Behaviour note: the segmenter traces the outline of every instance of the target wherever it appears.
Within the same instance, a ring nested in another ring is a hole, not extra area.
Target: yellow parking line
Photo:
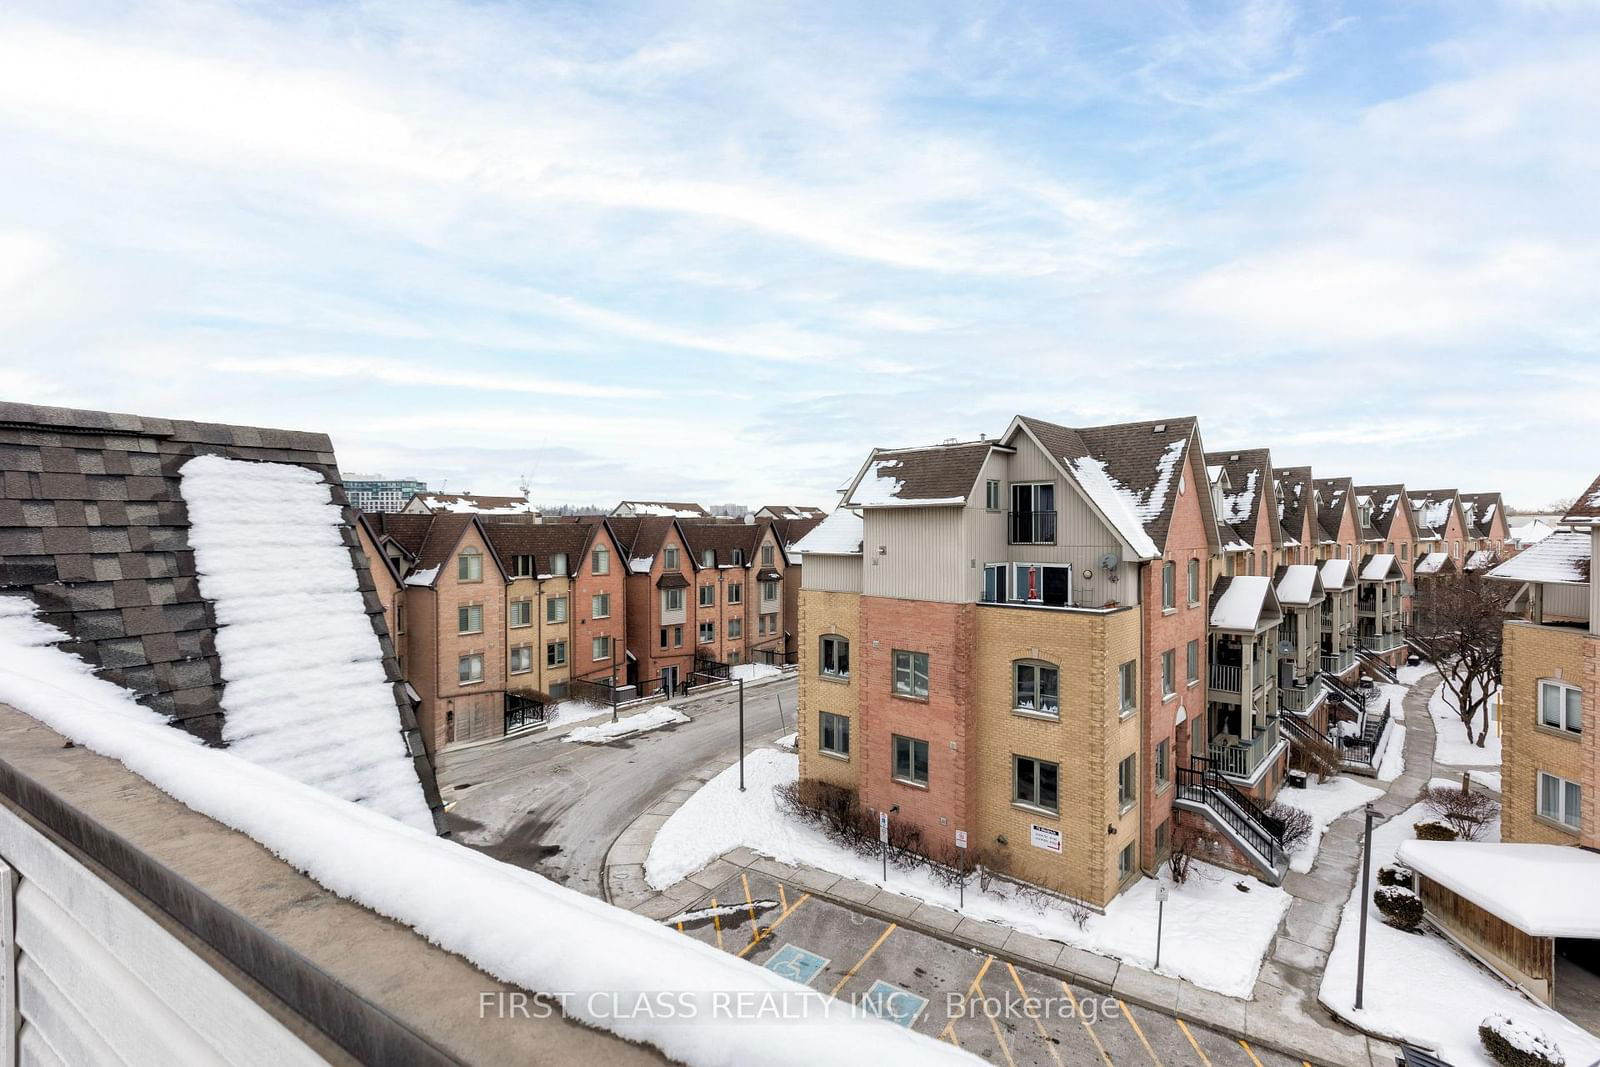
[[[1099,1052],[1106,1067],[1114,1067],[1110,1058],[1099,1038],[1079,1008],[1076,998],[1067,982],[1063,980],[1061,984],[1073,1007],[1074,1013],[1077,1017]]]
[[[716,936],[717,946],[720,950],[724,949],[722,933],[720,921],[720,916],[716,911],[718,904],[717,899],[713,897],[710,901],[710,905],[713,910],[713,919]]]
[[[788,903],[784,885],[780,882],[777,887],[780,899],[780,912],[788,910]]]
[[[772,924],[759,932],[757,937],[736,954],[741,958],[745,956],[776,929],[779,925],[805,902],[810,896],[809,892],[805,893],[775,919]]]
[[[1030,1013],[1038,1033],[1045,1042],[1045,1047],[1057,1067],[1063,1067],[1061,1058],[1054,1048],[1055,1042],[1051,1037],[1036,1013]],[[1020,995],[1027,1001],[1028,995],[1022,983],[1019,975],[1014,965],[1008,963],[1007,967]]]
[[[1161,1063],[1139,1025],[1124,1002],[1119,999],[1118,1003],[1122,1012],[1132,1027],[1156,1067],[1161,1067]]]
[[[748,881],[747,874],[741,872],[741,880],[746,896],[746,902],[748,910],[752,923],[752,936],[758,927],[757,918]]]
[[[985,1013],[1000,1049],[1010,1067],[1016,1067],[1015,1062],[1008,1048],[1004,1037],[982,991],[981,979],[987,968],[987,963],[973,984],[979,994]],[[989,960],[993,960],[992,955]]]
[[[994,961],[994,957],[991,955],[986,957],[977,974],[966,992],[966,999],[970,1000],[973,994],[981,988],[981,981],[990,966]],[[959,1048],[960,1042],[955,1035],[954,1026],[955,1019],[951,1019],[939,1036],[941,1040],[948,1036]]]
[[[684,923],[680,922],[676,924],[678,932],[682,933],[686,932],[685,931]]]
[[[859,970],[885,941],[897,927],[897,923],[890,923],[878,938],[860,959],[844,974],[831,991],[830,995],[837,997],[843,987]]]
[[[1242,1038],[1237,1041],[1247,1054],[1255,1067],[1265,1067],[1256,1056],[1251,1048]]]
[[[1186,1037],[1201,1061],[1204,1067],[1211,1067],[1211,1062],[1196,1041],[1183,1019],[1175,1017],[1175,1021]]]

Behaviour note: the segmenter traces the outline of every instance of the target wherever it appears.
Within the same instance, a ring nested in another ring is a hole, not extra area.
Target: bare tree
[[[1491,694],[1500,687],[1502,676],[1503,629],[1508,601],[1515,591],[1514,583],[1485,580],[1477,576],[1451,575],[1430,579],[1418,593],[1412,627],[1413,633],[1430,652],[1452,697],[1470,743],[1482,748],[1489,728],[1486,710]],[[1474,723],[1480,723],[1475,735]]]

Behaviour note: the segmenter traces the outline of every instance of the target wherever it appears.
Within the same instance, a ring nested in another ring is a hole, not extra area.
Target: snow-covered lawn
[[[1498,768],[1501,763],[1501,741],[1494,723],[1489,723],[1484,746],[1479,748],[1467,739],[1466,731],[1457,712],[1454,695],[1442,683],[1430,697],[1429,708],[1436,732],[1435,762],[1449,766]],[[1474,737],[1483,725],[1482,717],[1487,712],[1481,710],[1473,725]]]
[[[759,663],[745,663],[732,666],[729,673],[731,680],[743,680],[747,684],[777,676],[782,673],[781,668],[774,665]]]
[[[594,726],[584,726],[576,728],[562,737],[563,742],[602,744],[615,739],[690,721],[688,716],[668,705],[661,705],[647,712]]]
[[[1388,739],[1378,767],[1377,776],[1380,781],[1391,782],[1397,779],[1405,770],[1404,751],[1407,729],[1403,723],[1392,721],[1388,728]]]
[[[566,700],[555,706],[548,715],[547,725],[551,727],[564,727],[591,720],[603,716],[610,716],[612,709],[609,705],[600,705],[580,700]]]
[[[1395,671],[1402,685],[1409,686],[1415,683],[1435,669],[1430,663],[1424,662],[1418,666],[1414,667],[1408,665],[1402,666]]]
[[[1369,908],[1364,1007],[1358,1012],[1353,1009],[1360,903],[1359,884],[1348,899],[1336,940],[1325,971],[1319,999],[1335,1013],[1374,1032],[1433,1048],[1455,1066],[1492,1065],[1477,1036],[1477,1025],[1490,1013],[1501,1013],[1542,1030],[1556,1041],[1570,1064],[1590,1063],[1600,1056],[1600,1042],[1543,1005],[1532,1002],[1427,926],[1422,933],[1407,933],[1385,925],[1375,907]],[[1433,815],[1420,803],[1374,830],[1372,848],[1373,879],[1379,867],[1392,863],[1400,843],[1414,837],[1414,823]],[[1484,840],[1498,840],[1497,823],[1485,835]],[[1437,778],[1432,784],[1459,784]]]
[[[1335,819],[1383,795],[1383,790],[1362,783],[1345,774],[1322,784],[1308,786],[1305,790],[1287,789],[1280,791],[1278,802],[1309,812],[1314,820],[1312,833],[1300,850],[1290,855],[1291,870],[1303,873],[1310,870],[1319,849],[1322,836]]]
[[[799,759],[793,754],[760,748],[746,758],[747,793],[738,793],[736,766],[711,780],[668,819],[656,836],[644,868],[650,886],[662,889],[705,867],[723,853],[741,845],[782,862],[815,867],[954,910],[958,903],[958,889],[936,883],[926,871],[904,873],[891,867],[885,883],[879,857],[858,855],[833,844],[816,828],[785,813],[773,790],[796,779]],[[1291,900],[1285,891],[1197,861],[1185,886],[1173,887],[1164,868],[1161,881],[1172,891],[1165,908],[1161,972],[1236,997],[1249,997],[1262,959]],[[1092,915],[1080,930],[1065,903],[1054,898],[1024,899],[999,881],[987,893],[978,891],[975,879],[967,888],[963,914],[1124,960],[1137,967],[1151,968],[1155,954],[1158,881],[1146,878],[1114,900],[1104,915]]]

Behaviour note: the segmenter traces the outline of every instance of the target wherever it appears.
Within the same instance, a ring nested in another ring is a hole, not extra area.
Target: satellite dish
[[[1122,562],[1120,554],[1115,551],[1109,551],[1102,555],[1099,560],[1099,564],[1101,568],[1108,571],[1112,571]]]
[[[1291,641],[1287,639],[1283,639],[1279,641],[1278,650],[1280,654],[1288,654],[1292,652],[1294,647]]]

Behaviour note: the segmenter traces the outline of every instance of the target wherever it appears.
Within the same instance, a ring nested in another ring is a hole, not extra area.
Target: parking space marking
[[[840,991],[849,980],[856,975],[878,949],[897,928],[897,923],[890,923],[883,932],[860,959],[850,968],[843,975],[832,989],[830,995],[837,997]]]
[[[759,927],[756,911],[754,905],[747,874],[742,871],[740,876],[746,899],[746,904],[752,925],[752,938]]]
[[[966,992],[966,998],[969,1002],[973,994],[981,988],[981,981],[990,966],[994,961],[994,957],[991,955],[986,957],[973,981],[969,986]],[[961,1043],[955,1034],[955,1021],[953,1017],[939,1036],[940,1040],[948,1038],[951,1042],[959,1047]]]
[[[1115,1067],[1093,1027],[1085,1017],[1068,983],[1063,980],[1061,985],[1073,1007],[1073,1013],[1077,1017],[1099,1052],[1106,1067]]]
[[[1036,1013],[1030,1012],[1036,1029],[1043,1041],[1046,1049],[1057,1067],[1064,1067],[1059,1054],[1055,1048],[1055,1041],[1051,1036]],[[1014,964],[1007,963],[1008,970],[1019,993],[1027,1001],[1029,995]]]
[[[831,960],[791,943],[785,943],[763,966],[779,975],[808,986],[810,982]]]
[[[715,930],[717,946],[719,950],[725,950],[722,933],[720,915],[717,911],[718,905],[717,897],[710,897],[710,905],[713,912],[712,918]]]
[[[759,929],[752,941],[736,954],[743,958],[766,938],[786,919],[810,898],[811,893],[807,892],[797,899],[793,905],[788,907],[774,920],[772,924],[763,929]],[[721,947],[719,930],[719,948]]]
[[[862,1002],[862,1007],[876,1017],[910,1029],[929,1003],[928,999],[878,979],[869,988]],[[902,1010],[906,1005],[915,1003],[908,1014]]]
[[[1244,1050],[1254,1065],[1254,1067],[1265,1067],[1247,1043],[1243,1039],[1239,1039],[1238,1043]]]
[[[1161,1062],[1140,1026],[1124,1002],[1118,998],[1118,1004],[1122,1013],[1129,1023],[1156,1067],[1162,1067]]]
[[[1174,1018],[1178,1025],[1200,1059],[1204,1067],[1212,1067],[1210,1059],[1205,1054],[1182,1018]]]
[[[973,985],[977,992],[986,1017],[1002,1054],[1010,1067],[1017,1067],[1010,1051],[989,1003],[989,999],[983,990],[981,983],[982,978],[987,969],[987,963],[974,982]],[[989,963],[993,961],[994,957],[990,956]]]

